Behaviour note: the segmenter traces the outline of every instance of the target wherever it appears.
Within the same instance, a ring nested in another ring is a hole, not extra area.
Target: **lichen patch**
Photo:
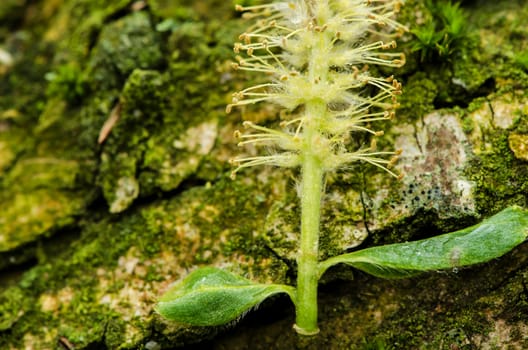
[[[39,299],[39,302],[41,306],[41,310],[44,312],[55,312],[62,308],[67,308],[71,303],[74,297],[74,293],[73,289],[69,287],[65,287],[60,290],[56,293],[48,294],[42,294]]]
[[[485,336],[481,335],[477,335],[474,337],[474,341],[479,350],[490,350],[507,347],[507,349],[516,350],[521,350],[526,349],[525,342],[521,339],[526,339],[528,336],[528,327],[525,323],[512,324],[503,319],[492,320],[492,322],[494,329]],[[515,340],[520,338],[520,340]]]
[[[389,221],[413,216],[419,210],[434,211],[440,219],[475,215],[476,205],[473,194],[475,186],[464,174],[471,157],[471,148],[460,121],[456,114],[435,111],[413,125],[406,125],[394,128],[396,137],[395,147],[404,150],[397,166],[404,175],[400,187],[399,201],[387,201],[388,191],[376,191],[369,204],[373,219],[368,222],[370,230],[384,227]],[[382,215],[382,211],[385,206],[390,206],[389,214]],[[374,177],[369,181],[374,181]]]
[[[113,200],[110,204],[110,213],[117,213],[121,212],[130,206],[132,202],[136,199],[139,194],[139,185],[137,181],[134,177],[129,177],[125,176],[118,179],[117,184],[114,190],[114,196]]]
[[[206,122],[193,127],[189,128],[183,136],[182,138],[178,139],[173,142],[173,146],[178,149],[186,149],[187,151],[194,152],[201,155],[207,155],[211,150],[214,145],[217,135],[217,122]]]
[[[510,150],[514,153],[515,157],[522,160],[528,161],[528,134],[511,133],[508,138],[508,142]]]
[[[14,152],[11,151],[10,145],[5,142],[1,140],[0,141],[0,175],[2,175],[3,170],[14,160],[15,156]]]
[[[493,112],[489,103],[484,101],[481,106],[469,114],[468,118],[468,122],[470,125],[471,131],[468,136],[473,148],[473,152],[478,155],[484,152],[492,152],[492,144],[487,135],[493,128],[492,122],[493,118]]]
[[[493,124],[496,128],[505,129],[510,129],[514,124],[519,115],[528,104],[528,100],[520,98],[510,93],[501,96],[491,101],[491,107],[493,111]]]

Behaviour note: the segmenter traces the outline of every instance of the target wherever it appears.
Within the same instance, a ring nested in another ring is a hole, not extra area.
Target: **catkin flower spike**
[[[401,84],[392,77],[384,78],[370,75],[368,65],[380,65],[399,68],[406,60],[402,53],[388,52],[396,47],[396,42],[379,40],[368,42],[364,37],[390,37],[397,31],[405,31],[405,27],[392,19],[401,6],[402,1],[373,0],[369,1],[355,0],[328,0],[324,1],[295,1],[235,7],[247,17],[260,19],[239,37],[240,42],[235,44],[234,52],[247,55],[247,59],[237,55],[237,63],[232,64],[235,69],[270,74],[270,82],[254,85],[234,94],[232,102],[225,108],[228,113],[234,108],[265,102],[277,104],[289,110],[294,110],[320,97],[327,108],[320,116],[296,116],[291,120],[299,121],[293,135],[289,130],[289,120],[281,123],[285,131],[274,131],[263,127],[251,126],[252,133],[239,135],[239,145],[258,144],[265,145],[279,155],[282,150],[289,153],[301,154],[306,125],[316,125],[323,138],[327,138],[328,142],[320,141],[319,145],[326,145],[332,149],[320,150],[321,154],[346,151],[346,146],[339,144],[339,140],[345,141],[351,132],[366,132],[376,136],[379,132],[371,128],[370,123],[394,119],[394,111],[398,106],[396,97],[401,94]],[[316,34],[326,39],[326,47],[322,53],[324,59],[322,72],[326,77],[310,77],[309,57],[315,58],[309,51]],[[379,161],[378,157],[386,154],[372,154],[372,160],[367,152],[355,157],[347,153],[333,157],[335,164],[327,168],[334,169],[353,160],[363,161],[385,169],[389,163]],[[262,164],[283,164],[271,155],[263,156],[262,163],[252,159],[240,158],[237,169]],[[370,96],[363,91],[367,85],[379,90]],[[310,117],[319,119],[317,123],[309,122]],[[361,45],[354,41],[361,38]]]

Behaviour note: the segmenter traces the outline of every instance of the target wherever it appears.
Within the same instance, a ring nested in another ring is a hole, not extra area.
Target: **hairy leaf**
[[[528,211],[518,207],[510,207],[478,224],[455,232],[413,242],[388,245],[370,248],[330,258],[320,264],[319,271],[321,276],[330,266],[340,263],[345,263],[376,276],[386,278],[402,278],[426,271],[460,267],[485,262],[501,256],[526,240],[528,236]]]
[[[186,324],[200,326],[212,326],[224,324],[236,319],[253,307],[257,305],[269,296],[279,293],[288,293],[293,300],[294,290],[291,286],[272,284],[256,284],[244,278],[214,267],[206,267],[194,271],[183,280],[171,288],[166,294],[162,296],[155,308],[158,313],[168,319]]]

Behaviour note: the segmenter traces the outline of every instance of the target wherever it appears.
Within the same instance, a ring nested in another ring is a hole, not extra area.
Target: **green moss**
[[[290,263],[294,263],[296,259],[296,253],[298,248],[300,236],[299,228],[300,226],[300,212],[298,204],[298,199],[291,195],[286,197],[286,201],[278,201],[273,204],[267,213],[265,231],[262,238],[264,244],[272,250],[283,259],[288,259]]]
[[[492,78],[493,74],[494,73],[484,68],[487,64],[482,64],[474,58],[470,56],[466,56],[459,59],[453,63],[453,78],[452,83],[461,90],[472,95],[478,93],[482,94],[487,92],[484,85],[488,79]],[[457,94],[456,88],[452,93]]]
[[[208,95],[201,94],[206,89],[217,84],[220,78],[213,67],[219,63],[214,60],[219,55],[227,55],[228,50],[211,39],[203,36],[204,23],[184,23],[173,30],[169,46],[176,45],[167,71],[163,73],[149,70],[135,69],[125,83],[120,99],[121,103],[120,118],[105,143],[106,154],[110,167],[103,169],[100,179],[107,199],[111,199],[110,193],[115,193],[120,176],[117,171],[120,162],[116,162],[117,154],[125,152],[136,162],[136,177],[141,196],[149,196],[159,190],[170,191],[178,187],[180,183],[195,172],[215,142],[217,129],[218,107],[224,105],[224,97],[212,89]],[[187,31],[189,26],[200,30]],[[187,40],[192,40],[193,45],[186,45]],[[131,201],[121,207],[126,210]],[[202,112],[198,114],[191,112],[198,109]],[[213,31],[209,35],[219,35]]]
[[[180,1],[164,0],[153,0],[149,5],[151,6],[154,14],[163,18],[173,18],[180,19],[199,18],[203,20],[209,20],[213,18],[226,17],[234,10],[234,5],[229,1],[216,0],[205,2]]]
[[[508,138],[509,148],[514,154],[517,159],[528,161],[528,135],[524,134],[511,133]]]
[[[2,315],[2,319],[0,323],[0,332],[6,331],[12,327],[23,314],[23,310],[28,306],[26,296],[24,292],[21,288],[17,287],[13,287],[8,289],[0,295],[0,314]]]
[[[422,117],[433,110],[434,110],[434,102],[439,92],[439,90],[435,81],[429,79],[428,75],[423,72],[419,72],[410,77],[405,86],[405,92],[400,100],[401,106],[399,111],[402,115],[407,116],[412,120]]]
[[[147,14],[143,12],[136,12],[103,27],[103,28],[96,46],[93,50],[88,66],[88,74],[92,90],[106,90],[120,86],[123,82],[134,69],[148,69],[159,67],[163,61],[163,56],[161,50],[161,39],[158,33],[152,28],[152,24]]]
[[[85,201],[77,195],[55,190],[43,190],[35,189],[28,193],[4,194],[1,197],[0,210],[3,214],[3,219],[0,223],[0,229],[2,232],[0,243],[0,251],[6,251],[32,241],[54,229],[60,228],[74,223],[74,219],[84,208]]]
[[[49,97],[57,96],[73,103],[77,101],[85,92],[84,79],[78,66],[72,64],[68,65],[62,65],[57,67],[56,71],[47,73],[45,77],[49,84],[46,91],[46,95]]]
[[[515,59],[515,63],[519,65],[523,70],[528,71],[528,48],[527,50],[516,55]]]
[[[0,131],[0,184],[3,179],[7,170],[12,166],[19,155],[25,150],[31,147],[31,141],[28,142],[27,132],[21,128],[16,126],[9,122],[2,122],[0,119],[0,129],[4,127],[4,131]]]
[[[136,171],[137,161],[134,155],[130,156],[126,153],[118,153],[115,158],[111,159],[108,154],[103,153],[101,160],[100,174],[102,175],[101,184],[105,198],[110,207],[109,209],[111,213],[118,213],[123,211],[129,207],[139,194],[139,185],[136,179]]]
[[[469,178],[477,183],[477,192],[475,195],[480,212],[487,213],[494,213],[505,207],[515,204],[525,206],[528,204],[528,198],[522,193],[528,193],[528,172],[522,160],[516,159],[508,144],[508,133],[504,131],[497,131],[489,133],[488,138],[493,145],[492,152],[483,154],[473,160],[471,167],[467,170]]]
[[[74,189],[76,186],[76,179],[81,169],[78,163],[73,160],[59,159],[58,158],[29,158],[20,160],[16,164],[10,171],[5,180],[5,185],[15,189],[22,189],[29,190],[41,188],[68,189]]]
[[[17,232],[16,236],[2,229],[2,237],[17,237],[17,245],[52,233],[68,225],[83,225],[81,238],[59,254],[46,249],[40,250],[40,263],[23,274],[17,287],[4,295],[9,310],[1,313],[9,316],[2,326],[9,329],[10,338],[0,337],[0,348],[23,348],[26,341],[52,348],[60,334],[80,348],[100,345],[105,334],[108,347],[134,348],[150,331],[147,318],[138,316],[131,324],[122,321],[126,310],[137,306],[116,296],[124,290],[138,291],[138,286],[123,285],[122,280],[108,277],[123,270],[117,263],[132,247],[137,247],[137,257],[147,273],[135,283],[161,283],[167,280],[167,270],[161,271],[163,264],[150,262],[170,246],[187,255],[187,249],[177,248],[181,243],[170,229],[155,230],[142,219],[146,209],[117,221],[105,220],[98,223],[96,218],[104,216],[98,208],[92,208],[83,223],[74,220],[92,199],[84,190],[94,188],[94,172],[96,168],[97,136],[119,97],[122,103],[121,118],[105,142],[100,170],[105,189],[119,188],[119,178],[134,178],[138,172],[154,171],[154,179],[160,178],[159,160],[191,161],[188,156],[199,155],[195,163],[182,178],[192,174],[215,141],[216,119],[224,102],[223,93],[202,94],[219,81],[219,75],[214,69],[220,55],[232,53],[227,45],[218,50],[214,36],[227,41],[216,29],[210,32],[199,52],[183,52],[193,63],[193,68],[173,65],[166,73],[150,70],[163,67],[161,34],[155,31],[147,12],[138,12],[118,19],[129,2],[64,1],[53,21],[57,27],[47,32],[48,42],[60,39],[57,62],[72,62],[71,57],[79,58],[79,70],[71,70],[69,64],[48,65],[51,55],[34,62],[36,54],[42,54],[42,47],[35,45],[20,50],[29,56],[14,66],[7,84],[2,84],[0,103],[8,113],[2,113],[2,126],[9,125],[9,133],[2,133],[2,142],[6,145],[2,176],[11,190],[2,192],[3,222]],[[204,245],[187,264],[212,261],[222,254],[214,244],[213,234],[223,231],[217,228],[203,240]],[[180,135],[194,126],[197,132],[209,130],[208,147],[199,142],[182,151]],[[39,299],[43,294],[54,300],[72,287],[72,300],[63,300],[57,310],[43,311]],[[163,225],[170,225],[174,220],[173,213],[186,206],[177,200],[168,205],[154,205],[163,215]],[[57,72],[45,96],[37,93],[45,91],[44,72]],[[11,221],[33,211],[39,211],[27,222],[17,226]],[[39,130],[29,138],[16,130],[31,130],[39,116]],[[101,305],[98,300],[106,291],[114,306]],[[243,237],[229,242],[237,241],[252,253],[255,249]],[[62,98],[69,100],[71,91],[81,105],[61,103]],[[80,77],[86,77],[86,89],[75,91]],[[17,301],[24,294],[23,311],[20,315],[10,311],[22,308]],[[249,218],[242,220],[241,229],[253,227]],[[200,224],[200,230],[207,233],[211,224],[207,221]],[[19,44],[43,42],[23,37]],[[33,101],[49,99],[37,108]],[[22,162],[17,158],[22,150],[26,152]],[[252,235],[252,230],[242,232],[245,238]],[[21,124],[32,120],[31,129]],[[233,245],[232,255],[241,254]],[[148,194],[164,184],[157,183]],[[204,125],[210,125],[211,129],[200,129]],[[215,220],[215,227],[221,227],[221,223]],[[223,202],[218,197],[215,206]]]
[[[42,236],[48,235],[51,231],[63,228],[74,223],[76,216],[82,212],[91,199],[90,191],[82,188],[80,184],[83,170],[78,161],[56,158],[49,154],[47,158],[41,157],[19,159],[3,180],[0,207],[3,214],[0,223],[2,234],[0,241],[0,251],[9,250],[38,239]]]
[[[156,71],[148,70],[134,69],[128,78],[123,88],[121,99],[122,106],[121,113],[122,119],[124,123],[142,123],[148,125],[155,125],[159,119],[161,114],[166,111],[169,98],[174,91],[169,90],[168,77]]]
[[[138,305],[128,304],[134,300],[121,297],[130,293],[141,293],[133,283],[139,283],[149,290],[151,283],[165,283],[168,271],[176,273],[187,266],[209,262],[225,254],[240,260],[241,264],[235,267],[257,275],[278,278],[283,274],[284,267],[276,261],[270,264],[270,256],[264,247],[258,245],[254,235],[259,229],[259,224],[254,218],[262,217],[267,208],[253,195],[255,187],[246,186],[226,178],[208,189],[198,188],[185,192],[173,199],[154,203],[126,214],[117,223],[107,219],[97,222],[86,222],[81,238],[73,244],[72,249],[47,259],[48,263],[32,269],[26,273],[19,283],[17,294],[27,293],[28,301],[23,313],[17,321],[8,325],[12,332],[11,342],[22,342],[24,335],[35,325],[44,322],[81,348],[100,341],[104,333],[106,345],[110,347],[134,348],[149,334],[148,319],[144,315],[131,323],[122,321],[131,308],[143,308],[145,304]],[[153,264],[151,259],[159,259],[160,254],[168,251],[177,256],[180,266],[175,265]],[[126,272],[128,261],[146,267],[145,274],[137,278]],[[13,306],[17,300],[6,294]],[[43,310],[45,304],[49,304],[52,311]],[[54,300],[62,300],[56,310]],[[86,324],[93,325],[85,330]],[[42,299],[43,293],[49,296]],[[43,300],[52,300],[43,304]]]
[[[373,336],[398,348],[402,347],[426,349],[451,349],[453,345],[464,349],[470,349],[475,335],[485,334],[491,330],[490,323],[476,309],[483,306],[474,306],[473,311],[467,308],[468,299],[478,298],[478,296],[454,296],[450,294],[439,302],[437,292],[432,292],[431,286],[436,286],[445,293],[456,290],[460,291],[469,289],[463,286],[463,282],[451,275],[442,277],[434,276],[422,276],[419,281],[398,283],[397,288],[407,290],[411,293],[408,297],[397,300],[398,304],[397,311],[385,319],[381,327],[374,332]],[[427,311],[430,307],[437,307],[434,315]],[[431,292],[423,293],[424,289]]]
[[[166,347],[212,336],[218,330],[177,328],[152,317],[150,307],[167,284],[185,274],[187,269],[203,264],[224,264],[252,278],[288,282],[291,272],[282,260],[294,244],[279,234],[285,230],[294,231],[296,193],[286,174],[273,170],[246,173],[234,182],[226,178],[226,160],[235,152],[230,145],[231,123],[238,125],[238,113],[224,117],[224,105],[240,76],[226,68],[232,56],[231,42],[246,24],[233,19],[232,2],[197,2],[151,1],[148,8],[131,13],[128,1],[59,0],[32,2],[33,15],[26,17],[15,35],[3,27],[0,34],[16,63],[0,75],[0,130],[0,164],[2,220],[7,220],[17,243],[41,241],[38,264],[0,289],[0,324],[0,348],[55,347],[59,336],[64,336],[79,348],[140,348],[151,338]],[[527,317],[520,276],[486,301],[474,301],[487,292],[498,275],[503,275],[507,261],[479,276],[480,267],[462,274],[437,274],[406,282],[382,282],[355,272],[353,284],[339,283],[322,286],[321,313],[323,332],[311,348],[357,348],[363,336],[380,346],[438,348],[453,344],[461,348],[476,335],[486,335],[492,325],[480,315],[501,309],[494,304],[502,294],[511,301],[506,312],[511,323]],[[526,88],[526,74],[515,58],[525,52],[525,10],[515,2],[483,2],[467,11],[474,23],[484,23],[481,47],[453,53],[455,63],[418,66],[418,55],[409,55],[409,62],[400,75],[408,78],[400,112],[401,120],[411,121],[435,109],[475,101],[467,110],[481,106],[490,90],[480,88],[492,76],[501,92]],[[527,134],[526,114],[521,111],[511,129],[489,133],[492,152],[476,156],[467,174],[476,182],[480,213],[490,213],[512,202],[527,206],[525,162],[514,155],[509,142],[512,134]],[[355,225],[362,220],[362,207],[352,193],[364,191],[366,209],[380,188],[391,186],[378,181],[374,169],[365,175],[372,183],[364,184],[357,179],[337,179],[332,185],[336,193],[351,192],[350,197],[325,209],[327,235],[322,240],[322,248],[331,255],[341,252],[331,236],[341,227]],[[415,219],[396,221],[395,225],[372,234],[369,243],[395,242],[433,234],[462,222],[443,222],[430,212],[415,212]],[[283,322],[275,322],[251,333],[252,323],[242,325],[243,336],[262,348],[295,348],[289,319]],[[97,171],[101,187],[112,203],[122,177],[139,183],[140,194],[131,205],[136,189],[127,197],[126,212],[110,217],[100,200],[90,207]],[[99,132],[119,100],[122,108],[120,119],[101,146],[97,142]],[[404,23],[413,24],[421,10],[424,22],[428,22],[422,1],[410,0],[403,9]],[[58,233],[71,234],[71,242],[51,250],[52,241],[38,238]],[[189,142],[208,131],[214,148],[207,152]],[[16,0],[0,5],[15,20],[25,16]],[[38,208],[43,210],[27,223],[12,223]],[[270,239],[269,229],[281,218],[291,227],[280,226]],[[41,307],[48,300],[60,300],[58,308],[46,311]],[[344,268],[331,276],[349,280],[352,272]],[[271,111],[255,114],[250,111],[244,117],[268,119]],[[48,71],[59,75],[51,84],[43,78]],[[271,306],[273,317],[285,317],[278,306]],[[17,250],[11,249],[0,258],[18,257]],[[280,334],[281,342],[265,340],[271,334]],[[64,104],[75,91],[75,103]],[[78,81],[86,81],[82,91],[77,91]],[[467,133],[476,126],[466,120]],[[160,28],[156,15],[167,20]],[[36,257],[36,247],[25,252]],[[29,30],[25,24],[40,22]],[[387,150],[393,140],[379,147]]]
[[[204,156],[211,150],[216,137],[216,124],[215,120],[186,128],[211,116],[206,115],[195,118],[184,111],[181,116],[174,112],[182,106],[172,108],[175,101],[170,97],[176,87],[168,84],[168,77],[154,71],[135,70],[127,80],[121,98],[120,118],[106,143],[100,178],[107,201],[112,205],[116,193],[121,187],[116,185],[124,176],[137,182],[137,190],[131,191],[130,199],[121,205],[119,211],[126,209],[137,196],[140,188],[143,196],[150,195],[159,189],[166,191],[174,190],[186,178],[195,172]],[[119,160],[119,154],[124,154],[124,150],[130,166],[124,167]]]
[[[456,55],[460,55],[472,45],[472,41],[469,35],[467,16],[464,10],[460,7],[460,3],[453,3],[449,1],[432,2],[434,1],[424,1],[428,14],[427,20],[423,21],[422,25],[411,28],[411,32],[414,36],[414,40],[410,43],[411,51],[418,53],[422,62],[440,62],[453,59]]]
[[[29,33],[21,33],[20,48],[11,47],[10,50],[18,50],[23,56],[15,62],[14,66],[2,77],[2,84],[0,84],[0,111],[12,111],[17,117],[17,121],[18,125],[32,125],[36,120],[44,104],[44,95],[45,85],[44,74],[47,72],[48,58],[44,56],[40,61],[34,63],[33,58],[43,50],[42,45],[34,45],[33,38]]]

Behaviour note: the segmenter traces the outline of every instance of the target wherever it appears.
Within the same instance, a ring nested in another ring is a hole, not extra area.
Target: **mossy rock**
[[[319,301],[321,334],[309,341],[299,339],[291,328],[295,310],[286,298],[275,297],[236,324],[214,328],[189,327],[164,320],[152,310],[157,299],[174,282],[198,267],[208,265],[223,267],[260,282],[295,283],[295,254],[298,232],[297,172],[266,168],[243,171],[232,181],[228,159],[241,153],[255,154],[253,149],[237,149],[233,133],[244,119],[274,125],[278,111],[275,107],[252,108],[226,115],[224,109],[232,94],[254,78],[229,69],[233,42],[246,25],[228,2],[222,1],[90,1],[84,0],[24,1],[11,0],[0,5],[0,18],[12,18],[0,26],[0,54],[8,53],[10,65],[0,63],[0,323],[0,349],[169,349],[173,348],[336,349],[483,349],[528,347],[525,321],[528,316],[525,297],[527,248],[524,244],[497,261],[457,271],[434,272],[408,280],[384,281],[339,265],[324,275]],[[366,246],[412,240],[460,229],[514,204],[528,207],[528,163],[526,155],[528,128],[528,71],[519,62],[526,50],[528,12],[522,2],[464,1],[462,7],[468,18],[470,44],[452,52],[444,61],[429,62],[410,50],[413,36],[407,33],[401,40],[409,62],[400,72],[386,72],[403,77],[404,91],[398,116],[392,124],[377,125],[387,136],[378,144],[379,149],[403,148],[403,155],[397,169],[407,174],[400,183],[371,167],[358,166],[327,176],[323,212],[321,258]],[[432,16],[422,0],[407,1],[401,16],[405,25],[419,24]]]

